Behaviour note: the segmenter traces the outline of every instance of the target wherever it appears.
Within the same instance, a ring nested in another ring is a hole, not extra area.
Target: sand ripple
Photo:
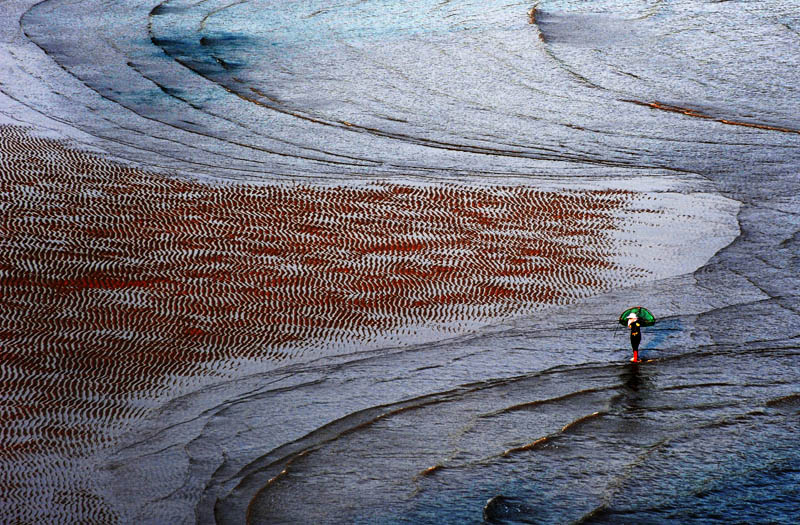
[[[0,374],[4,403],[0,484],[6,489],[4,514],[59,520],[83,516],[109,521],[91,488],[92,458],[166,398],[204,378],[229,376],[243,360],[272,364],[310,356],[439,338],[534,309],[567,304],[594,293],[649,278],[650,270],[619,262],[638,245],[621,243],[614,236],[621,222],[664,213],[644,206],[647,197],[635,192],[611,189],[544,191],[528,187],[473,187],[451,184],[421,185],[376,184],[332,187],[200,183],[127,167],[52,139],[37,138],[23,127],[0,128],[0,205],[3,211],[0,275],[3,291]],[[53,478],[53,459],[63,463]]]

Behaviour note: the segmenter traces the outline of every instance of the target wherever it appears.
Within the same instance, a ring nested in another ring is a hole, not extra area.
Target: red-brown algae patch
[[[119,165],[56,140],[38,138],[20,127],[1,127],[0,132],[0,203],[4,218],[0,227],[0,282],[3,292],[0,368],[4,426],[0,441],[0,460],[5,465],[37,464],[51,453],[74,459],[104,446],[149,409],[141,400],[155,400],[172,388],[176,378],[220,373],[218,363],[239,359],[279,361],[351,342],[367,342],[392,334],[404,338],[419,325],[437,325],[458,332],[462,322],[483,322],[550,304],[565,304],[648,272],[613,262],[618,248],[608,236],[637,194],[621,190],[544,191],[523,187],[482,188],[446,184],[426,186],[376,184],[365,187],[329,187],[200,183]],[[16,468],[6,468],[0,483],[13,493],[17,477],[29,475]],[[22,493],[8,501],[23,501]]]
[[[753,122],[748,122],[722,118],[713,117],[695,109],[684,107],[666,104],[656,101],[650,102],[646,102],[634,100],[624,100],[638,105],[648,107],[662,111],[682,114],[690,117],[708,120],[728,125],[752,128],[769,131],[775,131],[783,133],[787,133],[800,134],[800,130],[798,129],[770,125]]]

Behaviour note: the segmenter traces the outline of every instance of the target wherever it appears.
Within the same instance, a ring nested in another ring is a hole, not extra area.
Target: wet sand
[[[54,498],[46,507],[55,507],[62,491],[94,493],[86,476],[97,453],[115,446],[117,438],[166,399],[204,383],[243,373],[247,361],[262,369],[312,357],[441,339],[542,308],[569,304],[608,289],[629,286],[653,277],[657,269],[633,266],[632,252],[645,249],[635,241],[622,243],[618,237],[621,223],[655,224],[678,212],[658,207],[658,199],[639,192],[615,189],[545,191],[526,186],[472,187],[457,184],[316,186],[207,183],[125,166],[22,127],[0,127],[0,203],[4,211],[2,282],[4,297],[2,395],[8,400],[2,446],[8,513],[23,519],[32,492]],[[54,478],[46,466],[54,454],[74,464]],[[78,513],[95,516],[106,507],[89,497]]]
[[[784,0],[751,3],[558,0],[537,5],[493,1],[324,3],[7,0],[0,21],[0,368],[0,521],[42,523],[167,523],[318,522],[459,523],[479,521],[489,497],[509,519],[573,522],[707,523],[708,516],[797,523],[797,471],[798,232],[797,6]],[[631,303],[650,306],[660,323],[645,332],[642,353],[654,362],[632,367],[626,335],[614,318]]]

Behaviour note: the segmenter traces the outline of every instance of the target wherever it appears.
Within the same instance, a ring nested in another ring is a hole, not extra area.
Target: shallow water
[[[543,1],[538,4],[491,2],[239,2],[6,0],[0,20],[0,205],[8,219],[2,242],[4,415],[0,514],[6,521],[160,523],[675,523],[796,523],[798,515],[798,305],[798,77],[800,10],[796,2]],[[630,364],[627,336],[615,317],[633,303],[647,305],[660,321],[644,332],[642,365]]]

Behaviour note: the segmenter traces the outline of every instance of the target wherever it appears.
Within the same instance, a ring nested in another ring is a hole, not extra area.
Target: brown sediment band
[[[495,416],[501,414],[527,410],[556,402],[567,400],[576,397],[592,393],[606,391],[615,389],[615,387],[597,387],[599,388],[594,388],[576,391],[557,397],[537,400],[523,403],[507,407],[487,415],[490,416]]]
[[[485,322],[544,305],[566,304],[622,283],[647,277],[647,271],[615,263],[618,247],[610,238],[620,219],[639,195],[620,190],[542,191],[528,187],[472,187],[447,184],[420,186],[384,184],[356,187],[318,187],[301,185],[212,184],[175,178],[115,163],[56,140],[36,137],[23,127],[0,126],[0,282],[4,298],[0,316],[0,391],[6,400],[0,462],[19,465],[52,453],[75,458],[106,446],[152,408],[154,401],[197,376],[227,376],[235,359],[282,361],[308,352],[384,340],[401,342],[423,324],[458,334],[468,322]],[[10,487],[30,473],[5,468],[0,484]]]
[[[553,438],[549,436],[545,436],[525,445],[518,447],[511,448],[504,451],[502,454],[503,457],[507,457],[515,453],[523,452],[537,449],[552,441]]]
[[[764,404],[768,407],[775,408],[775,407],[782,408],[788,407],[793,408],[800,408],[800,393],[794,393],[792,394],[769,400]]]
[[[419,473],[417,477],[423,477],[428,476],[444,468],[442,464],[437,464],[426,469]]]
[[[528,23],[531,24],[535,24],[536,22],[536,12],[539,4],[535,4],[535,5],[529,8],[527,13],[528,15]]]
[[[622,101],[673,113],[678,113],[696,118],[704,119],[728,125],[739,126],[778,132],[800,134],[800,130],[790,128],[754,123],[746,122],[714,117],[693,109],[689,108],[665,104],[656,101],[650,102],[646,102],[634,100],[624,100]]]
[[[292,466],[295,462],[303,458],[309,454],[312,450],[303,450],[291,456],[286,462],[280,472],[279,472],[269,479],[266,482],[264,486],[261,490],[266,490],[290,474]],[[250,512],[248,508],[248,513]]]
[[[501,454],[501,457],[507,457],[513,454],[528,451],[535,450],[544,446],[563,434],[574,429],[584,423],[602,416],[607,413],[598,411],[579,418],[562,427],[560,431],[551,435],[545,436],[525,445],[508,449]]]
[[[597,418],[602,416],[607,413],[598,411],[587,415],[577,419],[564,426],[561,430],[562,433],[572,430],[577,427],[586,422]]]

